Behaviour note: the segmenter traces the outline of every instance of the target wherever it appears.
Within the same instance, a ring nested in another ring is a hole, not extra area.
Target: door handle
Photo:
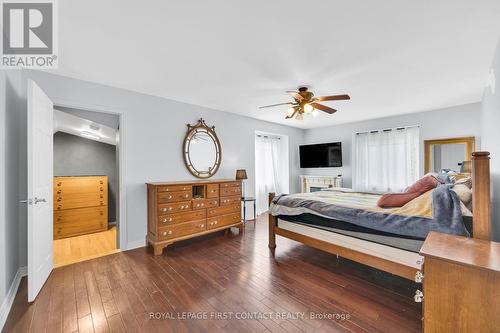
[[[22,203],[31,204],[29,205],[33,204],[33,203],[32,199],[27,199],[25,200],[21,200],[18,202]]]
[[[35,197],[34,202],[34,204],[36,204],[40,202],[46,202],[46,199],[44,198],[39,198]]]

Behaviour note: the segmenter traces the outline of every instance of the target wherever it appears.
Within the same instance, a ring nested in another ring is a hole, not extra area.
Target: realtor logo
[[[42,68],[49,69],[57,68],[57,47],[56,4],[54,0],[32,0],[28,2],[16,0],[1,0],[2,36],[2,55],[1,68]]]

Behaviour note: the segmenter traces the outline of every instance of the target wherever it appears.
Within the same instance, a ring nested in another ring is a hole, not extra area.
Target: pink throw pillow
[[[410,201],[416,198],[426,192],[433,189],[442,183],[436,178],[431,175],[427,175],[420,179],[410,186],[402,193],[395,193],[385,194],[378,200],[377,205],[382,208],[401,207]]]

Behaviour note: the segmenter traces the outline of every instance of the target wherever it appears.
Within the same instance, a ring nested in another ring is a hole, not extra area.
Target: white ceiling
[[[276,1],[262,0],[160,1],[100,0],[59,1],[60,63],[59,74],[109,85],[298,127],[307,128],[426,110],[480,101],[500,32],[500,0],[350,0]],[[317,95],[350,93],[352,101],[328,103],[339,110],[334,116],[323,115],[301,121],[283,119],[287,107],[259,110],[257,106],[289,101],[283,91],[308,84]]]

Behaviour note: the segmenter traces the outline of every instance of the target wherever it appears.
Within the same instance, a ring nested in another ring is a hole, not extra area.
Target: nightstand
[[[255,227],[256,217],[256,198],[252,197],[242,197],[241,200],[243,204],[243,221],[246,226],[246,202],[253,202],[254,216],[253,220],[254,224],[254,228]]]
[[[424,257],[423,302],[424,332],[499,332],[500,328],[500,243],[434,232],[430,232],[420,252]]]

